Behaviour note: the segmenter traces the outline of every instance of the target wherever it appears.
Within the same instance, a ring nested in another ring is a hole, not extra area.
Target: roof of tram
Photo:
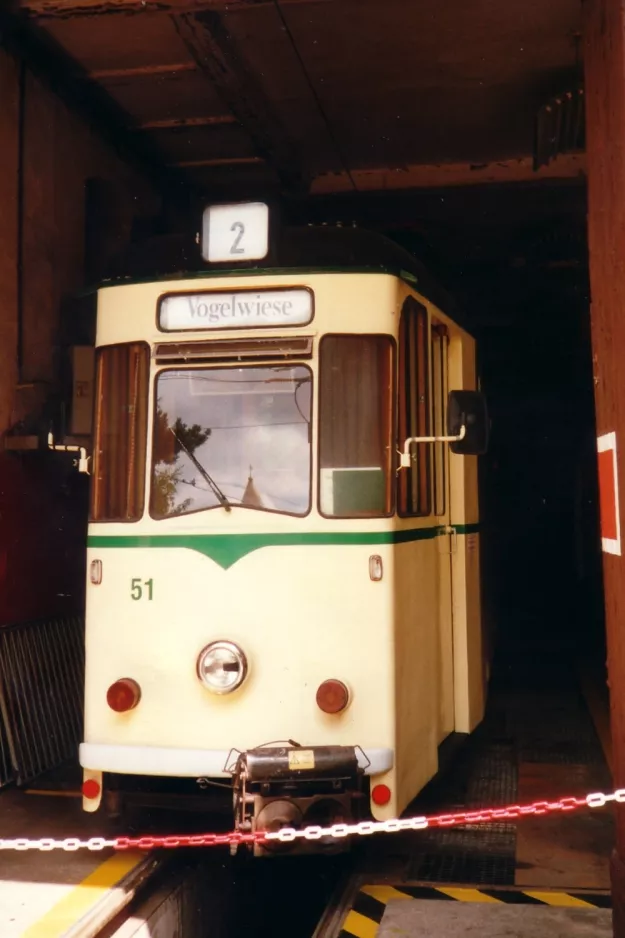
[[[140,242],[114,259],[108,279],[102,283],[104,287],[138,282],[264,274],[329,272],[334,273],[387,273],[404,280],[418,292],[460,323],[463,317],[453,298],[440,284],[424,264],[412,253],[393,240],[377,232],[353,226],[310,225],[305,227],[277,226],[268,255],[263,261],[242,263],[233,268],[231,263],[215,264],[203,260],[197,237],[190,235],[164,235]]]

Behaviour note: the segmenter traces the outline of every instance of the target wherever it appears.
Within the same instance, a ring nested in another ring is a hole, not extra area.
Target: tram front
[[[356,816],[392,817],[397,809],[394,761],[395,715],[392,570],[393,384],[395,280],[385,275],[313,274],[306,277],[240,277],[234,280],[112,286],[99,292],[95,435],[88,555],[85,734],[79,757],[84,770],[83,807],[95,811],[110,777],[147,776],[197,779],[203,788],[232,778],[236,826],[243,831],[346,821]],[[358,334],[353,332],[352,303],[359,308]]]
[[[453,728],[470,731],[481,718],[482,669],[477,564],[458,551],[453,587],[451,551],[442,549],[452,511],[467,530],[477,519],[477,468],[461,460],[448,472],[446,451],[438,447],[433,464],[422,444],[451,442],[463,456],[483,452],[487,417],[475,388],[473,340],[418,292],[401,264],[383,271],[378,265],[344,271],[316,268],[204,271],[184,279],[118,283],[98,292],[94,428],[88,558],[84,740],[80,747],[85,811],[98,810],[105,790],[123,791],[130,778],[182,779],[209,792],[214,784],[232,788],[236,828],[249,832],[349,821],[356,817],[393,818],[437,771],[437,746]],[[240,261],[267,256],[266,206],[232,206],[217,210],[209,224],[207,262],[236,254]],[[452,380],[461,391],[445,405],[448,337]],[[431,345],[438,350],[438,387],[430,381]],[[431,501],[432,467],[440,495],[441,509]],[[321,843],[297,840],[297,849],[320,849]],[[441,435],[446,408],[450,436]]]

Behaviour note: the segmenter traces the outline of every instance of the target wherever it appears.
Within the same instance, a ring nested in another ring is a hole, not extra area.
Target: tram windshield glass
[[[150,509],[152,516],[158,519],[232,505],[304,516],[311,506],[311,417],[312,373],[305,365],[289,366],[262,366],[199,368],[160,371],[156,380],[156,405]]]

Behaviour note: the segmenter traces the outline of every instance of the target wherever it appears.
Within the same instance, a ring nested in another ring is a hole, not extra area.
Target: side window
[[[328,335],[322,339],[320,348],[319,387],[319,505],[321,513],[327,517],[372,517],[389,515],[393,510],[393,369],[394,349],[391,337],[383,335],[360,335],[336,336]]]
[[[438,436],[446,435],[447,372],[447,359],[448,337],[446,327],[433,325],[431,347],[432,378],[433,414],[433,435]],[[447,451],[445,443],[435,443],[433,448],[434,502],[434,515],[441,516],[446,513],[447,487]]]
[[[428,345],[428,325],[426,309],[410,297],[404,305],[400,325],[399,356],[399,448],[403,448],[406,437],[431,435],[430,420]],[[428,516],[431,512],[431,444],[415,444],[410,448],[414,457],[410,468],[399,473],[399,514],[405,516]]]
[[[142,516],[144,507],[148,397],[149,347],[141,342],[123,345],[104,347],[97,349],[95,432],[91,501],[91,521],[136,521]]]

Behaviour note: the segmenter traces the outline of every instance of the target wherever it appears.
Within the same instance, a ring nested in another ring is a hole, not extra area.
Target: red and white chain
[[[131,849],[147,850],[183,847],[204,847],[273,842],[290,843],[296,840],[316,841],[326,838],[339,839],[354,835],[365,836],[377,833],[396,833],[404,831],[494,822],[514,821],[527,816],[539,816],[556,812],[568,812],[585,807],[593,809],[601,808],[612,802],[625,803],[625,788],[609,793],[595,792],[582,797],[566,797],[553,801],[539,801],[525,805],[512,805],[446,814],[380,821],[364,821],[352,824],[338,823],[327,827],[311,826],[302,829],[284,828],[278,831],[258,831],[251,833],[233,831],[223,834],[211,833],[188,835],[146,835],[137,837],[93,838],[82,840],[78,838],[55,839],[51,838],[31,839],[26,838],[0,839],[0,850],[26,851],[31,850],[48,851],[61,850],[72,852],[84,849],[91,851],[110,849],[119,851]]]

